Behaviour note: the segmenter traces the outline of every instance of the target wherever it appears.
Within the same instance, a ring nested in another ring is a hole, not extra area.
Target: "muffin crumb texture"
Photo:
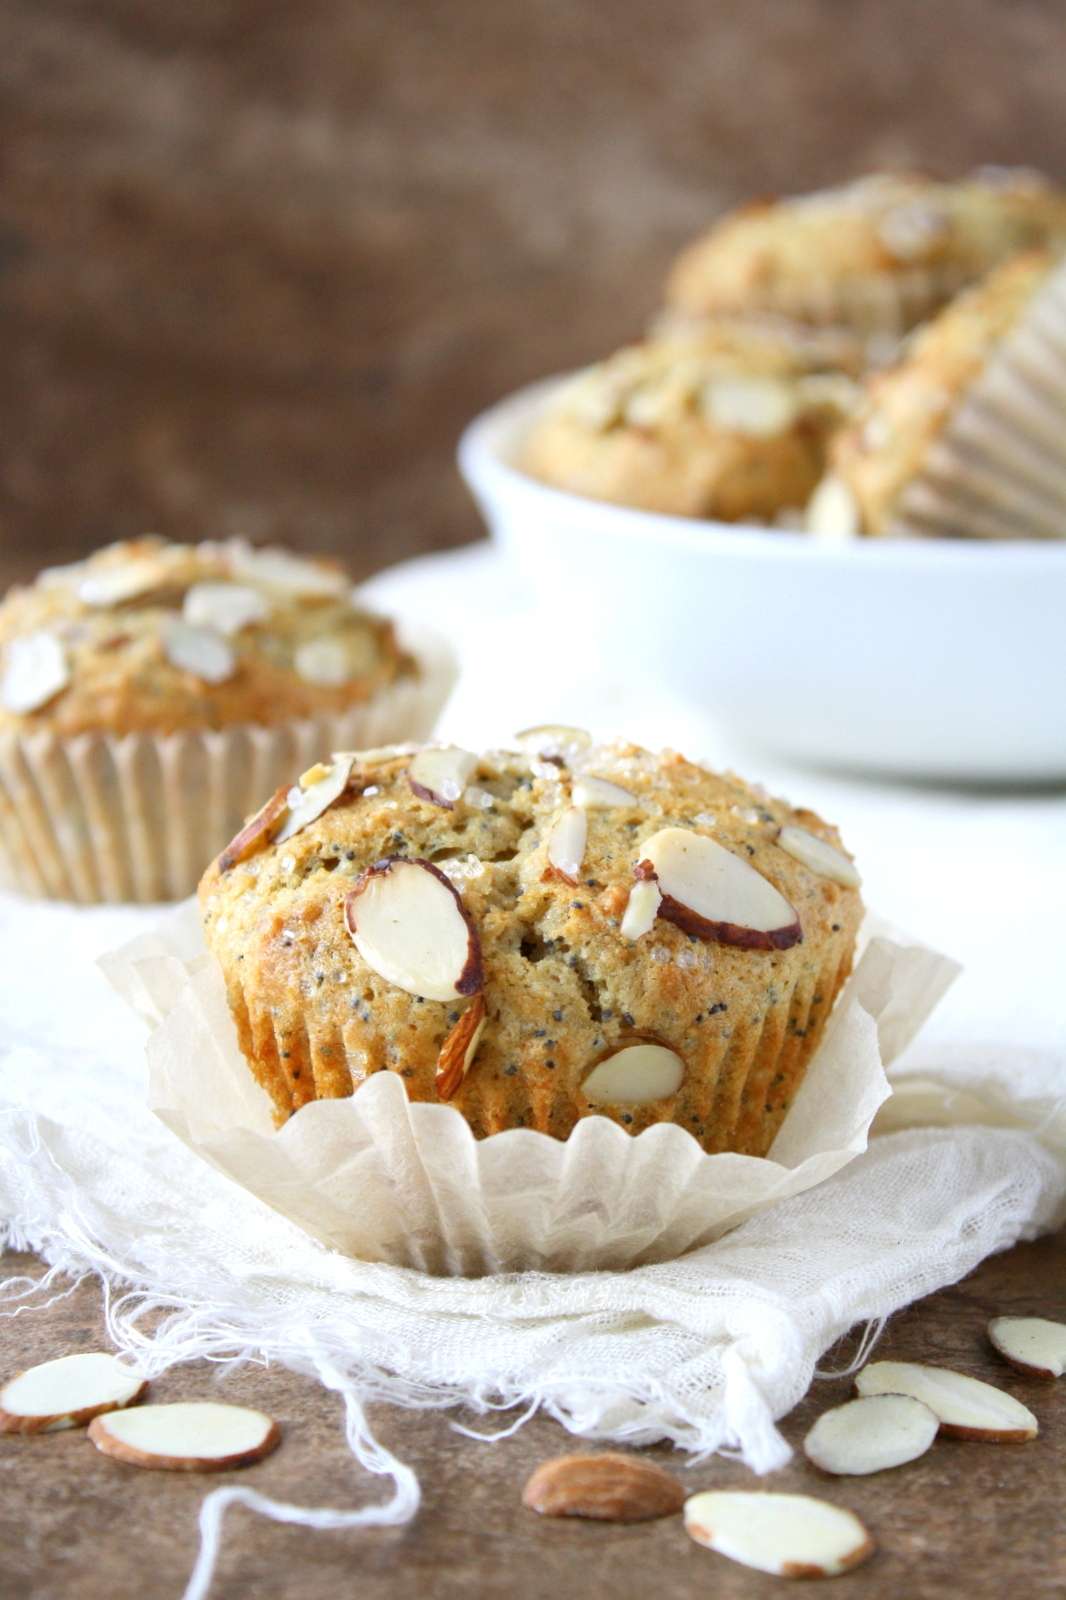
[[[221,964],[242,1050],[281,1122],[310,1100],[347,1096],[374,1071],[397,1072],[412,1100],[450,1102],[480,1137],[522,1126],[565,1139],[581,1116],[604,1114],[634,1134],[661,1120],[679,1123],[708,1150],[766,1154],[798,1087],[849,967],[862,910],[856,873],[833,828],[733,776],[718,776],[669,751],[656,755],[626,742],[597,747],[579,730],[545,728],[523,736],[524,750],[475,754],[450,747],[394,747],[340,756],[273,797],[204,876],[200,890],[207,944]]]

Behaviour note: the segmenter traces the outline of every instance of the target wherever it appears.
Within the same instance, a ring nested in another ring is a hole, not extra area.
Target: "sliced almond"
[[[572,793],[573,803],[585,809],[607,809],[638,804],[637,798],[628,790],[604,778],[585,774],[577,778],[573,784]]]
[[[876,1547],[867,1530],[852,1512],[814,1497],[792,1494],[734,1491],[707,1491],[687,1499],[684,1509],[685,1529],[695,1541],[749,1568],[788,1578],[828,1578],[847,1572],[868,1559]]]
[[[184,1402],[147,1406],[97,1417],[90,1426],[88,1436],[102,1453],[134,1466],[175,1471],[215,1471],[243,1466],[262,1459],[276,1448],[282,1438],[277,1424],[268,1415],[253,1409],[211,1402]]]
[[[89,573],[90,561],[86,559],[79,561],[43,569],[37,573],[34,583],[38,589],[68,588],[79,584]]]
[[[685,829],[667,828],[654,835],[642,848],[642,858],[650,863],[663,897],[657,915],[695,936],[749,949],[767,950],[792,948],[803,936],[797,912],[768,880],[742,858],[711,839]]]
[[[807,830],[789,825],[780,829],[776,842],[783,850],[812,871],[846,888],[857,889],[861,887],[862,880],[852,861],[840,850]]]
[[[173,575],[169,566],[154,555],[134,558],[98,570],[85,577],[78,589],[79,598],[87,605],[97,608],[116,607],[171,584]]]
[[[988,1323],[988,1334],[993,1347],[1011,1364],[1028,1375],[1053,1378],[1066,1374],[1066,1324],[1033,1317],[999,1317]]]
[[[224,547],[233,577],[245,580],[276,594],[282,600],[322,599],[341,598],[347,594],[351,582],[341,569],[325,563],[301,557],[277,547],[256,548],[236,539]]]
[[[266,621],[270,616],[272,608],[268,599],[261,591],[244,585],[219,580],[196,583],[189,588],[185,595],[182,612],[183,620],[193,628],[208,628],[225,637],[235,635],[249,625]]]
[[[937,1416],[944,1434],[972,1440],[1001,1443],[1022,1443],[1038,1436],[1038,1423],[1032,1413],[1012,1396],[991,1385],[949,1369],[904,1362],[883,1361],[869,1364],[856,1377],[856,1389],[861,1396],[892,1393],[912,1396],[921,1401]]]
[[[339,688],[348,683],[354,675],[354,664],[345,638],[334,634],[326,634],[306,641],[295,649],[293,657],[294,670],[303,681],[321,687]]]
[[[680,1513],[685,1503],[685,1488],[679,1480],[656,1465],[632,1454],[621,1452],[604,1452],[597,1454],[567,1454],[543,1462],[528,1479],[522,1495],[523,1505],[545,1516],[571,1516],[621,1522],[636,1522]]]
[[[427,747],[418,752],[408,768],[408,779],[411,789],[418,798],[451,810],[456,802],[462,795],[471,775],[478,763],[478,756],[459,747],[448,745],[441,747]]]
[[[130,1405],[145,1393],[148,1383],[109,1354],[93,1352],[70,1355],[35,1366],[19,1374],[0,1389],[0,1433],[35,1433],[59,1431],[83,1425],[102,1413]]]
[[[522,749],[530,756],[550,760],[560,760],[568,766],[591,746],[591,735],[585,730],[564,725],[544,725],[526,729],[515,735]]]
[[[349,753],[339,753],[324,776],[305,789],[289,792],[287,799],[289,810],[275,836],[275,842],[280,843],[291,837],[323,814],[345,792],[355,757]]]
[[[685,1074],[685,1062],[675,1051],[659,1042],[641,1041],[622,1048],[600,1062],[583,1082],[582,1093],[595,1104],[644,1104],[670,1097],[678,1091]]]
[[[438,1061],[436,1076],[436,1088],[439,1098],[444,1101],[452,1099],[458,1090],[475,1057],[487,1021],[484,995],[477,994],[444,1041]]]
[[[794,385],[778,377],[754,374],[721,376],[709,380],[702,389],[700,403],[704,415],[716,427],[754,437],[767,438],[784,432],[793,424],[800,410],[800,402]]]
[[[395,759],[410,756],[417,753],[418,746],[409,742],[370,748],[355,752],[335,752],[333,759],[340,759],[341,754],[350,754],[358,765],[365,767],[383,764]]]
[[[222,683],[232,676],[236,668],[236,657],[230,645],[212,629],[204,627],[193,627],[179,618],[170,618],[165,624],[162,637],[164,653],[173,666],[211,684]]]
[[[662,895],[656,876],[650,862],[644,861],[638,863],[634,870],[636,881],[630,893],[625,912],[621,921],[620,932],[623,938],[636,940],[650,931],[658,914]]]
[[[875,224],[875,230],[880,241],[899,261],[910,263],[927,257],[931,248],[943,240],[952,230],[952,218],[943,207],[917,200],[893,207],[882,215]]]
[[[858,537],[861,532],[861,515],[855,494],[846,481],[830,473],[817,486],[807,506],[806,517],[807,530],[813,537],[833,541],[843,541]]]
[[[939,1429],[939,1419],[923,1402],[909,1395],[884,1393],[853,1400],[822,1414],[806,1436],[803,1447],[806,1455],[820,1469],[833,1475],[865,1475],[894,1467],[918,1458],[931,1446]]]
[[[5,664],[0,684],[0,702],[7,711],[15,715],[22,715],[41,708],[70,684],[70,671],[65,650],[58,638],[48,630],[39,630],[12,640],[7,647]]]
[[[557,875],[572,886],[579,882],[587,841],[587,818],[583,808],[575,805],[565,809],[550,827],[546,843],[546,854],[551,867]]]
[[[288,812],[288,787],[280,787],[263,808],[250,819],[220,855],[218,859],[219,872],[226,872],[239,863],[249,858],[272,841],[281,827]]]
[[[411,994],[434,1000],[450,1000],[479,993],[483,986],[482,956],[479,935],[452,883],[430,862],[393,856],[376,863],[363,874],[344,903],[347,926],[362,960],[384,979]]]

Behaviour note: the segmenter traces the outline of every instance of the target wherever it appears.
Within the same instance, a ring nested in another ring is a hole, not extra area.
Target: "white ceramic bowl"
[[[459,463],[498,544],[546,602],[568,610],[593,635],[604,663],[617,674],[655,674],[708,710],[728,734],[794,759],[877,774],[967,782],[1045,782],[1066,779],[1066,538],[1060,543],[977,543],[943,540],[825,542],[802,535],[638,511],[581,498],[540,484],[511,465],[521,436],[560,378],[517,392],[470,424],[460,444]]]

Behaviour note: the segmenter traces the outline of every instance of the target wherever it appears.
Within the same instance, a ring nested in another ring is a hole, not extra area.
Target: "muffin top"
[[[669,334],[626,349],[583,371],[556,390],[521,446],[517,465],[543,481],[577,494],[647,510],[733,521],[743,518],[770,520],[784,508],[803,506],[823,469],[826,440],[848,414],[858,389],[841,368],[854,364],[856,350],[846,337],[806,335],[800,330],[770,325],[747,325],[723,320],[697,332]]]
[[[809,525],[812,533],[844,537],[856,534],[879,536],[916,529],[897,527],[900,495],[927,461],[931,449],[944,430],[958,402],[983,371],[1000,342],[1013,329],[1054,266],[1055,258],[1045,251],[1030,251],[1011,258],[984,281],[963,293],[934,319],[913,335],[899,363],[869,380],[852,422],[837,435],[830,447],[830,472],[810,504]]]
[[[495,751],[480,756],[451,747],[397,748],[339,756],[269,803],[204,876],[200,889],[206,941],[222,965],[243,1051],[281,1119],[312,1099],[349,1095],[371,1072],[399,1072],[412,1100],[452,1100],[479,1136],[522,1125],[565,1138],[579,1117],[600,1112],[636,1133],[654,1121],[677,1121],[710,1149],[766,1150],[785,1112],[848,969],[861,911],[857,875],[833,828],[733,776],[718,776],[669,751],[657,756],[626,742],[596,748],[580,730],[542,729],[525,736],[526,753]]]
[[[884,173],[802,197],[754,203],[727,216],[687,248],[675,264],[667,285],[667,303],[689,315],[742,314],[768,309],[812,323],[839,322],[866,331],[903,332],[1018,250],[1058,244],[1066,237],[1066,197],[1039,174],[1026,169],[985,168],[964,181],[946,184],[916,173]]]
[[[391,624],[353,605],[350,580],[339,566],[276,549],[257,549],[240,540],[188,546],[149,536],[112,545],[75,564],[43,571],[31,586],[13,588],[0,604],[0,731],[27,733],[47,729],[65,738],[95,730],[116,735],[214,729],[245,723],[266,725],[339,711],[366,699],[414,666],[397,645]]]

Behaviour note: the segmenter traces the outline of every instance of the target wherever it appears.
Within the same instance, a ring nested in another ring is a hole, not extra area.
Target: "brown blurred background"
[[[723,208],[753,194],[818,186],[885,164],[917,163],[954,175],[981,161],[1028,162],[1066,180],[1066,6],[1032,0],[310,0],[0,0],[0,577],[14,577],[117,537],[149,530],[190,538],[238,533],[343,555],[360,576],[397,559],[477,537],[480,524],[451,464],[460,427],[480,408],[526,380],[588,360],[638,333],[655,305],[660,276],[676,247]]]

